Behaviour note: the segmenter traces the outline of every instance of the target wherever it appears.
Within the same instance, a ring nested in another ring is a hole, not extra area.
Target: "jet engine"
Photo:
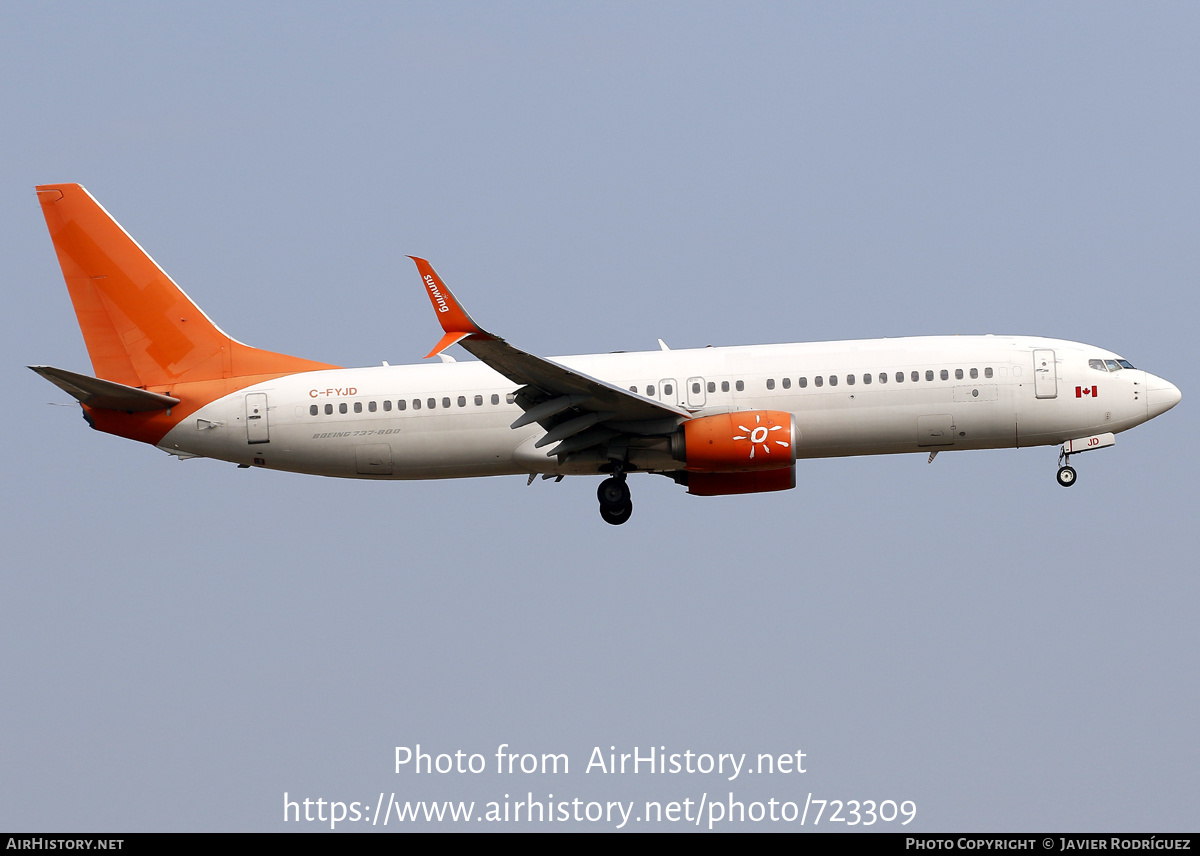
[[[685,464],[686,477],[677,479],[687,485],[690,494],[710,496],[786,490],[795,486],[796,430],[793,414],[784,411],[761,410],[731,412],[696,418],[685,422],[673,439],[673,455]]]

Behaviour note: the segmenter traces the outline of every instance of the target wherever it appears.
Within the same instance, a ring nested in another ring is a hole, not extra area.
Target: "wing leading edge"
[[[412,256],[445,335],[426,357],[433,357],[457,343],[490,367],[519,385],[514,398],[524,412],[511,426],[515,429],[536,422],[548,432],[535,445],[540,448],[558,442],[546,455],[562,456],[604,445],[610,458],[624,458],[630,438],[669,435],[691,416],[687,410],[659,402],[514,347],[501,338],[482,329],[461,306],[427,260]]]

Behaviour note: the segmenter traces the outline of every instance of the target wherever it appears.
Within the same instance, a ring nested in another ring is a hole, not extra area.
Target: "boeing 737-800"
[[[661,473],[700,496],[779,491],[794,487],[797,459],[899,453],[923,453],[1060,444],[1058,483],[1075,484],[1070,455],[1113,445],[1115,436],[1172,408],[1182,397],[1176,386],[1103,349],[1070,341],[1011,335],[929,337],[690,349],[541,358],[519,349],[475,324],[426,260],[413,258],[444,335],[428,356],[440,361],[415,365],[344,368],[253,348],[231,338],[212,322],[79,184],[39,186],[37,192],[96,376],[44,366],[30,368],[78,400],[92,428],[154,445],[179,458],[207,457],[255,467],[348,478],[421,479],[523,474],[530,477],[605,476],[598,489],[601,517],[611,524],[625,523],[632,511],[627,473]],[[479,360],[458,362],[442,353],[457,343]]]

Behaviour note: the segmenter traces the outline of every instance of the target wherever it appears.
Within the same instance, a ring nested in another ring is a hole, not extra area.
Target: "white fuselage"
[[[1116,355],[1103,349],[1061,340],[997,335],[884,339],[555,357],[555,362],[661,402],[683,407],[699,416],[733,410],[777,409],[795,414],[798,458],[997,448],[1054,444],[1090,435],[1128,430],[1167,409],[1178,400],[1178,389],[1136,368],[1111,371],[1094,368],[1095,361],[1114,360]],[[561,462],[533,444],[546,433],[538,424],[509,428],[522,411],[510,398],[516,385],[479,361],[305,372],[254,385],[212,402],[169,431],[159,448],[183,456],[203,456],[275,469],[340,477],[418,479],[527,473],[566,474],[600,472],[601,460]],[[640,469],[666,471],[684,468],[663,449],[644,451]]]

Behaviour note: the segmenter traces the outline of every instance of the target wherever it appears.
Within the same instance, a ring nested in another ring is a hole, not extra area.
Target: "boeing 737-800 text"
[[[530,476],[607,475],[597,489],[602,518],[620,524],[633,512],[626,474],[643,471],[668,476],[695,495],[709,496],[785,490],[794,487],[798,458],[948,451],[1060,444],[1058,483],[1069,487],[1076,479],[1070,455],[1113,445],[1115,435],[1171,409],[1182,397],[1176,386],[1103,349],[1070,341],[1007,335],[904,338],[582,355],[547,359],[520,350],[475,324],[426,260],[413,258],[444,334],[427,358],[459,344],[479,360],[347,369],[248,347],[219,329],[79,184],[38,186],[37,192],[96,376],[44,366],[30,368],[80,401],[87,422],[98,430],[149,443],[181,458],[208,457],[256,467],[349,478],[420,479],[522,474]]]

